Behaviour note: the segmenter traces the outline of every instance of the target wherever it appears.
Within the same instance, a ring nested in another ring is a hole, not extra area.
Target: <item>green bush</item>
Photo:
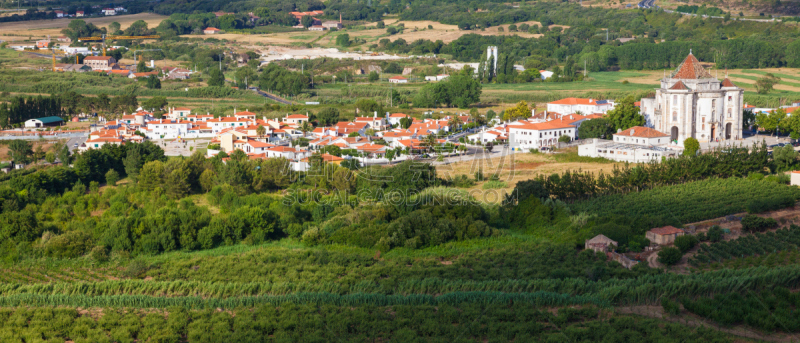
[[[723,236],[723,231],[719,226],[715,225],[710,228],[709,229],[706,235],[709,241],[714,242],[718,242],[722,240]]]
[[[752,180],[763,180],[764,178],[764,174],[756,172],[751,172],[747,177],[747,179]]]
[[[119,179],[119,175],[114,169],[110,169],[105,175],[106,179],[106,184],[112,186],[116,186],[116,184]]]
[[[670,299],[664,296],[661,300],[661,304],[664,311],[664,313],[671,315],[676,315],[680,314],[680,304],[677,302]]]
[[[763,218],[758,216],[752,215],[748,215],[743,218],[741,222],[743,230],[750,232],[762,232],[772,228],[776,227],[778,224],[776,220],[772,218]]]
[[[675,247],[679,248],[683,254],[684,253],[693,248],[698,242],[698,238],[693,235],[685,234],[685,235],[677,237],[674,242]]]
[[[663,264],[668,265],[673,265],[679,262],[683,255],[683,254],[678,248],[672,247],[664,247],[658,254],[658,261]]]

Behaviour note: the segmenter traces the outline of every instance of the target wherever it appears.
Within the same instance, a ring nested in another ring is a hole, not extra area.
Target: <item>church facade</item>
[[[721,82],[703,68],[697,58],[691,52],[680,66],[667,77],[661,80],[661,88],[656,89],[655,98],[641,98],[640,110],[646,119],[646,125],[669,135],[672,143],[682,146],[685,139],[692,137],[701,142],[711,142],[742,139],[743,89],[735,86],[727,77]]]

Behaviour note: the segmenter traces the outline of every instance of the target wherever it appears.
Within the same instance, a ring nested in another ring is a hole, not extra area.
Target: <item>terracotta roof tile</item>
[[[671,78],[684,79],[692,79],[713,78],[713,76],[705,70],[697,59],[694,55],[690,53],[677,69],[670,75]]]
[[[666,226],[664,227],[656,228],[649,230],[651,232],[658,235],[668,235],[680,233],[683,233],[683,230],[676,228],[672,226]]]
[[[726,77],[723,81],[722,83],[722,87],[736,87],[731,81],[730,79]]]
[[[671,87],[668,89],[675,90],[686,90],[690,89],[681,81],[679,81],[676,83]]]
[[[640,126],[636,126],[615,134],[613,135],[624,136],[629,136],[634,137],[647,138],[666,137],[671,135],[657,131],[651,128]]]

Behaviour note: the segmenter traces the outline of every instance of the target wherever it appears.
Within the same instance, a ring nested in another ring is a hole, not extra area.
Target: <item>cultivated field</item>
[[[70,19],[54,19],[52,20],[41,20],[6,23],[0,24],[0,34],[25,36],[24,40],[30,35],[34,36],[60,35],[62,30],[69,25]],[[104,27],[113,22],[118,22],[123,30],[139,19],[148,22],[148,27],[153,28],[159,25],[161,21],[168,17],[151,13],[140,13],[138,14],[117,16],[93,18],[88,18],[84,19],[87,23],[92,23],[99,27]],[[8,40],[14,40],[10,36]]]

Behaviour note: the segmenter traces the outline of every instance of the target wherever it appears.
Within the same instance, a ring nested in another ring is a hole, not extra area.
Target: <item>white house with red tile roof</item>
[[[390,83],[407,83],[408,81],[408,79],[402,76],[393,76],[395,77],[391,77],[388,79]]]
[[[151,139],[167,139],[181,137],[185,137],[189,132],[192,127],[192,122],[184,120],[155,119],[146,123],[145,134]]]
[[[287,159],[292,160],[299,157],[298,155],[302,155],[302,153],[293,147],[281,146],[275,146],[277,147],[266,148],[267,158],[278,158],[282,157]]]
[[[357,133],[360,135],[364,135],[365,131],[368,126],[366,123],[344,122],[338,122],[331,127],[331,129],[336,131],[339,136],[346,136],[352,133]]]
[[[406,117],[414,119],[410,115],[402,113],[393,113],[395,114],[390,114],[387,119],[389,125],[399,125],[401,119]]]
[[[124,140],[120,138],[102,137],[104,138],[100,138],[90,139],[81,144],[78,149],[84,151],[90,149],[99,149],[106,145],[117,145],[124,144]]]
[[[605,113],[614,108],[614,103],[610,100],[600,100],[589,98],[577,98],[571,97],[547,103],[547,112],[554,112],[562,114],[570,114],[579,112],[583,114],[594,113]]]
[[[254,122],[256,121],[256,114],[247,110],[245,111],[238,111],[234,108],[234,117],[240,119],[248,119]]]
[[[509,134],[508,139],[510,147],[524,150],[535,149],[557,145],[559,137],[564,136],[568,136],[571,140],[575,138],[576,128],[570,124],[555,120],[547,122],[537,123],[521,122],[515,125],[509,125],[508,130]]]
[[[252,139],[248,139],[244,140],[240,140],[234,141],[234,148],[241,150],[248,154],[262,154],[267,154],[267,149],[275,147],[276,145]],[[268,157],[267,155],[264,157]]]
[[[612,140],[591,139],[589,143],[580,145],[578,149],[579,156],[598,157],[602,157],[616,161],[636,163],[659,162],[664,158],[670,158],[678,155],[681,149],[676,145],[670,145],[670,135],[644,126],[636,126],[612,135]]]
[[[376,111],[372,117],[356,117],[353,122],[360,123],[365,123],[371,128],[375,130],[382,130],[386,128],[387,124],[386,118],[378,116]]]
[[[356,147],[356,149],[360,152],[366,153],[374,155],[381,155],[385,154],[387,147],[387,146],[376,144],[368,143]]]
[[[293,114],[291,115],[287,115],[283,120],[283,122],[288,124],[290,125],[294,125],[298,126],[302,124],[302,122],[308,122],[310,118],[306,115],[302,114]]]
[[[391,143],[392,148],[411,149],[419,149],[424,148],[422,141],[421,141],[417,139],[403,139],[399,140],[396,140]]]
[[[248,119],[238,118],[227,116],[229,117],[220,117],[206,120],[207,125],[215,134],[219,133],[224,129],[240,127],[249,126],[252,121]]]
[[[204,35],[205,34],[208,35],[212,34],[216,34],[220,32],[222,30],[212,27],[208,27],[203,30]]]
[[[649,146],[660,145],[665,145],[670,143],[669,139],[669,135],[647,127],[639,126],[635,126],[623,131],[618,132],[612,135],[614,142]]]
[[[468,135],[467,138],[468,141],[475,142],[483,144],[490,142],[499,141],[507,141],[508,137],[507,127],[499,126],[498,127],[487,129],[472,135]]]
[[[379,133],[379,134],[386,143],[391,143],[397,140],[410,139],[415,138],[415,136],[412,132],[405,130],[395,130],[391,131],[387,131]]]

